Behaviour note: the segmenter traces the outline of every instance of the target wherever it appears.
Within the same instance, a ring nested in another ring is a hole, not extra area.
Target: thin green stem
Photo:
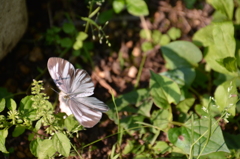
[[[143,67],[145,63],[147,55],[144,51],[143,57],[140,64],[139,70],[137,76],[136,82],[134,86],[135,90],[139,85],[140,79],[142,73]]]
[[[113,102],[115,107],[117,117],[118,123],[118,148],[120,151],[121,144],[122,142],[123,130],[120,124],[120,120],[118,110],[116,105],[114,96],[113,92],[111,93]],[[121,159],[121,154],[120,157]]]
[[[89,12],[88,16],[89,14],[90,16],[92,11],[93,5],[93,1],[90,1]],[[87,21],[85,29],[85,33],[89,32],[88,31],[88,30],[90,23]]]
[[[71,148],[72,146],[74,150],[81,159],[84,159],[82,157],[77,150],[74,145],[70,142],[71,146]]]
[[[135,90],[139,85],[140,79],[142,73],[143,67],[145,63],[147,55],[147,52],[144,52],[143,55],[140,65],[136,80],[136,82],[134,86]],[[147,26],[147,24],[143,16],[140,16],[141,23],[143,24],[143,28],[145,29],[147,34],[146,33],[147,37],[147,40],[150,41],[151,37],[150,31],[149,30]]]

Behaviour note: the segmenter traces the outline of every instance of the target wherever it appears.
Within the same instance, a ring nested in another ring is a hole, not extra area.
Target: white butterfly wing
[[[48,69],[51,76],[55,83],[58,87],[60,90],[69,95],[73,95],[79,97],[84,97],[92,95],[94,90],[94,85],[91,79],[91,78],[85,70],[76,69],[76,72],[74,66],[69,62],[68,61],[61,58],[51,57],[53,58],[49,58],[48,63]]]
[[[61,58],[51,57],[48,61],[48,69],[51,76],[55,83],[62,92],[60,92],[59,97],[64,99],[63,101],[60,100],[60,104],[62,102],[66,105],[68,105],[71,111],[75,117],[84,127],[90,128],[98,123],[102,116],[102,112],[106,112],[108,110],[108,106],[101,101],[94,97],[87,97],[93,94],[94,89],[94,85],[90,77],[86,71],[79,69],[75,69],[73,65],[67,61]],[[65,95],[69,99],[65,99]]]
[[[102,116],[102,112],[99,111],[89,107],[79,101],[81,98],[73,98],[69,100],[69,105],[70,109],[75,117],[79,122],[79,123],[85,127],[90,128],[97,124],[100,120]],[[89,97],[85,97],[83,98],[87,98]]]
[[[76,93],[77,98],[78,97],[86,97],[92,95],[94,90],[94,85],[91,78],[85,70],[77,69],[76,70],[75,74],[73,79],[72,77],[71,86],[72,94],[74,94]]]
[[[59,89],[65,93],[70,93],[71,91],[71,85],[72,77],[74,77],[75,71],[75,70],[72,64],[65,60],[61,58],[51,57],[53,58],[49,58],[47,66],[50,74],[55,83],[58,87]]]

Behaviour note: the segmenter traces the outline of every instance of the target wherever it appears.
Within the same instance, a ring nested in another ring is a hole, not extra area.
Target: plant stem
[[[136,82],[134,86],[135,90],[139,85],[140,79],[142,73],[143,67],[145,63],[147,55],[147,52],[144,52],[143,55],[140,65],[139,70],[137,76]],[[150,32],[147,26],[147,24],[143,16],[140,16],[140,19],[144,29],[145,29],[147,34],[146,33],[147,39],[149,42],[151,38],[151,36]]]
[[[90,15],[92,11],[93,5],[93,1],[90,1],[89,12],[88,16],[89,15]],[[87,22],[85,29],[85,33],[87,33],[89,26],[89,22]]]

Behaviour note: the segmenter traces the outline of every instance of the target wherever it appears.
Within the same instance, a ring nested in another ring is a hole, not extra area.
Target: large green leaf
[[[168,128],[169,123],[172,121],[172,114],[168,111],[170,110],[164,109],[161,109],[153,111],[151,118],[151,120],[154,126],[159,127],[157,128],[163,130],[167,128]]]
[[[54,155],[55,152],[56,154],[55,146],[53,144],[52,140],[46,139],[44,140],[39,140],[37,148],[37,155],[39,159],[43,159],[50,158]]]
[[[128,12],[133,15],[138,16],[147,16],[149,13],[147,5],[145,1],[143,0],[126,0],[127,8]]]
[[[238,93],[236,87],[236,83],[235,79],[233,79],[225,82],[218,86],[216,90],[215,91],[214,95],[216,102],[217,106],[219,106],[219,111],[227,110],[230,113],[234,116],[235,116],[236,107],[236,103],[238,100]]]
[[[186,114],[187,114],[190,108],[191,108],[195,101],[195,98],[188,98],[178,103],[177,108],[182,112]]]
[[[0,98],[0,112],[1,112],[5,109],[6,101],[3,97],[1,100]]]
[[[114,0],[112,6],[113,4],[113,8],[115,12],[115,13],[119,13],[124,9],[125,5],[125,1],[123,0]]]
[[[25,128],[26,130],[25,126],[19,126],[17,125],[12,133],[13,138],[14,137],[17,137],[25,132]]]
[[[187,86],[187,87],[191,86],[191,85],[194,80],[196,76],[195,70],[192,68],[186,67],[188,68],[182,68],[171,70],[161,73],[161,75],[167,76],[168,77],[175,81],[180,87],[183,86]]]
[[[208,123],[212,120],[206,119],[197,119],[192,124],[190,120],[184,124],[186,126],[178,128],[173,128],[169,130],[168,135],[170,142],[181,149],[182,149],[185,154],[189,154],[190,153],[191,145],[193,146],[193,155],[195,156],[199,155],[202,150],[203,150],[202,154],[200,155],[204,155],[209,154],[215,152],[220,152],[220,151],[229,153],[230,152],[226,145],[226,144],[223,137],[221,129],[218,125],[214,119],[212,119],[213,123]],[[210,134],[210,138],[209,135],[209,130],[211,130]],[[208,127],[211,126],[211,129]],[[206,143],[206,148],[205,146]]]
[[[210,25],[209,25],[199,30],[195,33],[193,37],[193,41],[196,45],[201,46],[206,46],[204,47],[210,46],[214,44],[214,38],[212,33],[214,28],[214,24]]]
[[[207,2],[211,4],[216,10],[221,11],[221,13],[225,14],[229,19],[230,20],[232,20],[234,7],[234,1],[232,0],[207,0]]]
[[[168,108],[171,102],[176,104],[179,102],[180,98],[180,90],[177,84],[173,81],[167,77],[156,74],[155,73],[151,71],[150,88],[151,88],[150,92],[154,102],[158,107],[163,108]]]
[[[6,129],[2,129],[4,130],[0,130],[0,151],[4,153],[8,153],[7,149],[6,151],[5,142],[8,135],[8,130]]]
[[[133,135],[134,135],[136,130],[141,131],[142,128],[142,130],[144,129],[141,124],[137,123],[139,122],[143,122],[143,121],[145,117],[140,115],[129,115],[131,116],[123,117],[120,121],[120,123],[123,128],[128,132]]]
[[[115,100],[118,111],[125,111],[133,113],[138,113],[143,114],[143,112],[141,111],[146,111],[144,114],[146,115],[144,116],[149,116],[149,114],[148,110],[152,108],[149,107],[151,107],[149,99],[150,98],[150,94],[148,89],[140,89],[124,94],[120,96],[116,99]],[[110,109],[107,113],[110,119],[114,120],[117,124],[116,111],[113,102],[111,102],[107,104],[110,108]],[[139,108],[136,108],[137,107]]]
[[[53,140],[53,144],[56,150],[61,154],[66,157],[68,157],[70,153],[71,144],[70,141],[65,134],[61,133],[56,133],[55,135],[54,133]]]
[[[193,43],[185,41],[174,41],[176,42],[172,42],[169,44],[161,47],[161,48],[163,55],[163,56],[166,61],[166,67],[169,69],[173,69],[185,67],[197,67],[199,62],[202,60],[202,54],[198,47],[196,47]]]
[[[40,159],[44,159],[53,157],[54,153],[56,153],[56,151],[53,145],[52,140],[46,139],[47,140],[42,140],[39,138],[36,139],[31,141],[30,146],[30,150],[32,154]]]
[[[25,118],[27,118],[33,121],[36,120],[37,112],[36,114],[36,109],[35,109],[32,107],[33,101],[30,99],[34,96],[29,95],[31,96],[27,96],[22,99],[20,103],[19,109],[18,109],[21,116]]]
[[[13,111],[16,110],[17,106],[16,102],[12,99],[10,98],[8,99],[6,99],[6,105],[8,109]]]
[[[208,65],[213,69],[218,72],[226,74],[233,76],[237,76],[237,72],[234,68],[233,70],[234,65],[232,62],[233,60],[229,62],[229,60],[226,61],[226,59],[232,58],[235,56],[235,52],[236,44],[234,37],[234,27],[232,22],[223,22],[219,23],[215,23],[198,31],[193,38],[196,43],[201,43],[208,48],[205,49],[206,56],[205,57],[205,61],[206,59]],[[224,61],[225,58],[225,62],[223,64],[218,62],[220,61]],[[229,63],[231,63],[230,65],[229,67]]]

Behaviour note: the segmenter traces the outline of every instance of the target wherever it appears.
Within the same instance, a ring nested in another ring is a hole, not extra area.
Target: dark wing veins
[[[71,77],[59,77],[59,79],[54,79],[55,84],[58,86],[62,85],[63,84],[63,80],[69,79]]]

